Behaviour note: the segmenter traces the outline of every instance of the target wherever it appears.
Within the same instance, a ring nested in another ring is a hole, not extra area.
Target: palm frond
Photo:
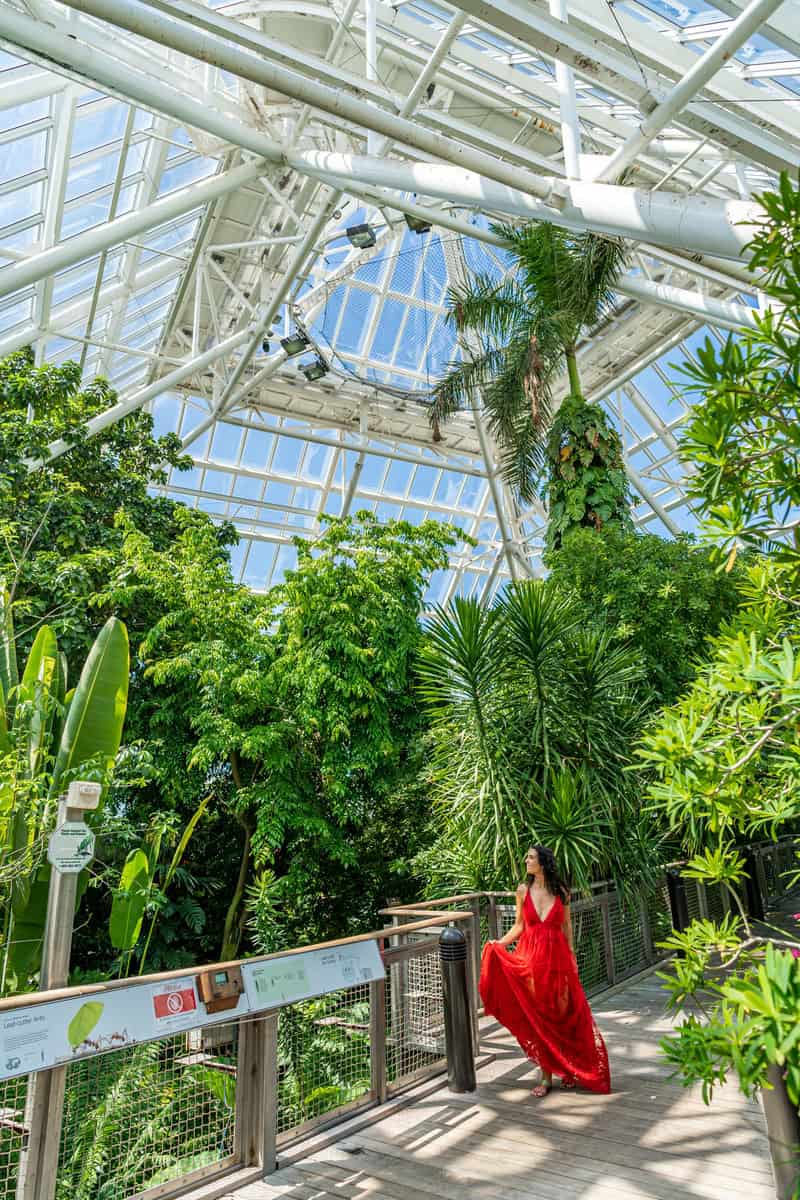
[[[527,325],[530,319],[530,308],[529,299],[517,279],[511,278],[497,280],[485,274],[476,276],[464,285],[455,285],[450,287],[447,294],[449,309],[448,318],[459,329],[475,330],[483,339],[504,341],[518,336],[519,330]]]
[[[483,353],[472,356],[467,354],[462,360],[451,361],[447,366],[447,372],[432,388],[432,402],[429,412],[430,424],[445,422],[458,412],[473,405],[477,397],[496,375],[504,360],[504,351],[499,348],[487,348]]]
[[[526,500],[532,500],[536,493],[536,480],[544,462],[544,439],[551,415],[551,383],[559,359],[558,348],[545,330],[543,340],[530,335],[519,339],[506,348],[500,370],[482,391],[483,405],[490,431],[498,446],[503,474],[509,484]]]
[[[614,288],[625,265],[626,251],[624,244],[618,239],[587,233],[580,236],[575,255],[576,293],[576,310],[581,311],[581,324],[590,326],[594,324],[613,306]]]

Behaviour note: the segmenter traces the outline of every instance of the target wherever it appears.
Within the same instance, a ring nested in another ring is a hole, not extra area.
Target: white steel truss
[[[426,406],[432,382],[458,350],[445,313],[455,262],[469,271],[507,269],[491,221],[522,216],[622,236],[631,252],[612,317],[585,334],[579,355],[587,394],[606,406],[621,430],[637,525],[674,536],[693,527],[677,445],[685,410],[674,368],[704,340],[753,327],[763,299],[741,256],[760,212],[757,196],[800,165],[800,3],[796,0],[716,0],[715,7],[688,0],[455,0],[244,0],[210,7],[193,0],[0,0],[0,304],[0,355],[31,343],[40,362],[79,358],[86,378],[104,373],[117,389],[118,401],[91,423],[93,435],[140,406],[152,409],[158,430],[176,430],[195,461],[188,475],[173,472],[162,490],[238,527],[235,569],[250,587],[268,588],[293,561],[292,537],[317,537],[322,516],[368,508],[382,518],[452,520],[477,543],[454,551],[450,571],[432,582],[430,600],[444,600],[457,590],[487,597],[509,577],[540,573],[546,513],[541,503],[521,512],[503,487],[478,414],[465,413],[442,430],[430,428]],[[353,246],[346,230],[368,225],[373,245]]]

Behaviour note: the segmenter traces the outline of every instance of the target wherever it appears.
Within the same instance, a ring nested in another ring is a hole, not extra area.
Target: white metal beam
[[[620,175],[673,119],[678,116],[690,101],[712,79],[714,75],[781,5],[784,0],[753,0],[720,38],[695,62],[691,68],[645,118],[639,127],[611,157],[596,177],[598,181],[616,180]]]
[[[105,224],[101,224],[58,245],[49,248],[7,268],[0,275],[0,297],[9,295],[140,234],[240,188],[258,177],[264,168],[263,163],[255,162],[240,166],[179,190],[140,209],[136,209]]]

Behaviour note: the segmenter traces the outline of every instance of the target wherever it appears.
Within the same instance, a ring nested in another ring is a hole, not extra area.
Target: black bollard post
[[[747,846],[742,849],[746,872],[744,883],[745,903],[748,914],[753,920],[763,921],[765,916],[764,905],[764,900],[761,892],[758,867],[757,855],[752,847]]]
[[[690,921],[684,880],[679,867],[668,867],[666,871],[667,884],[673,929],[677,932],[681,932],[688,928]]]
[[[448,1074],[448,1086],[451,1091],[460,1093],[475,1091],[476,1084],[472,1024],[467,976],[467,939],[461,931],[454,927],[448,927],[443,930],[439,940],[443,988],[446,1051]]]

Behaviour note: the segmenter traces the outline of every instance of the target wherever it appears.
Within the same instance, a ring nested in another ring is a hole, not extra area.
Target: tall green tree
[[[438,523],[380,525],[369,513],[330,522],[313,544],[297,540],[298,565],[268,597],[258,597],[233,582],[226,558],[208,528],[187,511],[179,516],[184,530],[170,552],[157,552],[148,538],[129,527],[125,539],[125,561],[107,597],[122,605],[151,603],[165,615],[148,631],[139,648],[140,667],[157,688],[166,687],[188,714],[191,733],[181,769],[207,780],[222,777],[226,819],[218,830],[223,842],[238,842],[239,866],[222,933],[222,957],[234,956],[244,936],[248,884],[260,944],[343,931],[373,920],[375,903],[396,887],[408,846],[391,843],[399,835],[417,837],[399,798],[418,765],[419,716],[408,677],[419,637],[418,614],[428,575],[445,564],[456,534]]]
[[[485,273],[449,290],[449,317],[461,336],[462,356],[435,386],[430,414],[431,423],[443,424],[460,410],[481,404],[501,454],[501,468],[510,485],[526,500],[533,500],[544,461],[544,438],[551,416],[552,385],[559,370],[566,369],[571,399],[584,399],[576,351],[582,331],[596,323],[611,306],[614,286],[625,260],[621,242],[589,233],[575,234],[542,221],[519,226],[501,225],[491,227],[506,242],[510,271],[502,280]]]
[[[116,402],[114,390],[102,379],[83,384],[78,363],[36,365],[29,349],[0,360],[0,573],[5,574],[16,625],[16,647],[22,661],[43,623],[52,629],[74,681],[104,621],[113,615],[124,620],[135,647],[159,615],[150,597],[145,608],[134,601],[125,609],[95,601],[120,562],[124,532],[116,520],[120,512],[160,550],[168,549],[179,532],[176,516],[185,506],[151,492],[166,480],[168,467],[183,469],[191,465],[175,435],[155,436],[152,416],[138,410],[91,439],[85,434],[88,420]],[[116,955],[108,937],[112,892],[117,890],[127,854],[146,841],[149,854],[161,838],[165,873],[184,829],[207,794],[203,778],[182,768],[189,720],[179,698],[162,687],[156,695],[151,681],[138,669],[130,677],[125,741],[118,758],[104,815],[103,866],[91,876],[76,929],[74,960],[88,971],[105,975]],[[225,919],[221,894],[234,886],[238,862],[235,845],[228,856],[216,837],[212,853],[214,819],[210,815],[199,827],[163,907],[150,962],[171,966],[209,954],[202,927],[205,917],[195,900],[202,897],[211,927]],[[221,548],[237,540],[234,529],[199,515]],[[34,472],[29,463],[44,460],[49,443],[62,438],[71,448]],[[161,894],[155,886],[152,904]]]
[[[599,531],[589,528],[574,529],[565,536],[559,549],[548,554],[550,577],[564,589],[572,592],[581,612],[581,622],[608,629],[617,642],[635,647],[643,659],[655,704],[672,703],[691,682],[709,652],[711,639],[736,612],[743,599],[739,587],[745,572],[737,566],[727,573],[719,571],[712,562],[708,546],[700,546],[686,534],[670,540],[654,534],[629,532],[612,523]]]
[[[115,520],[117,512],[125,511],[135,526],[163,550],[177,533],[173,517],[180,504],[150,494],[148,489],[166,481],[167,467],[188,468],[191,460],[182,453],[179,439],[173,434],[154,437],[152,416],[136,411],[105,430],[102,436],[87,438],[86,425],[90,418],[114,404],[117,395],[102,378],[84,386],[77,362],[36,367],[30,350],[24,349],[0,361],[0,571],[7,579],[22,649],[28,648],[41,621],[51,625],[74,673],[78,671],[103,619],[111,614],[93,610],[89,599],[103,588],[123,541]],[[45,459],[48,445],[59,438],[73,447],[39,469],[30,471],[30,463]],[[133,634],[143,614],[122,613]],[[231,527],[226,527],[218,534],[225,545],[236,539]]]

